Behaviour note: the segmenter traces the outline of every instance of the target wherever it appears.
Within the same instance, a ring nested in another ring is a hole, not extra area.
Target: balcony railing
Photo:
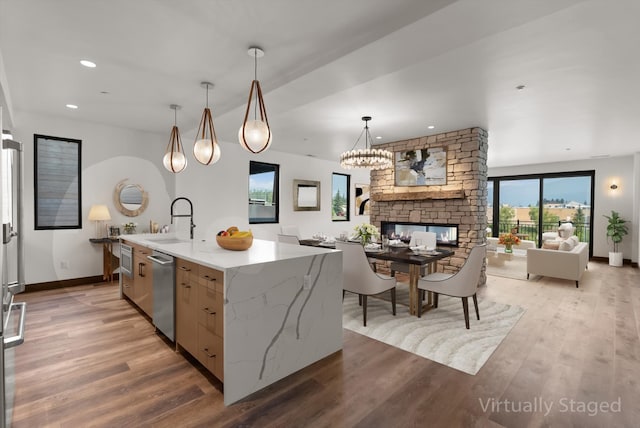
[[[531,221],[518,221],[504,222],[498,223],[499,229],[497,234],[493,233],[489,235],[498,236],[505,233],[508,233],[515,229],[518,236],[522,239],[535,241],[538,245],[538,223]],[[588,223],[578,223],[572,222],[575,229],[575,233],[579,238],[581,242],[589,242],[590,232],[590,227]],[[542,224],[542,232],[556,232],[558,227],[563,222],[549,222]]]

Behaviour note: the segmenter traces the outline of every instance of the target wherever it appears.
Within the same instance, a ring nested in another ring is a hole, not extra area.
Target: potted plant
[[[607,238],[611,240],[613,244],[613,251],[609,253],[609,265],[620,267],[623,263],[623,253],[618,251],[619,247],[618,244],[622,241],[623,237],[629,232],[626,225],[626,220],[622,219],[616,211],[612,211],[610,216],[604,215],[604,217],[608,219],[607,232]]]

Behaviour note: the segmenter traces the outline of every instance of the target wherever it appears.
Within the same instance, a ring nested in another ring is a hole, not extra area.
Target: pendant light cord
[[[254,81],[257,81],[257,49],[254,49]],[[258,91],[256,91],[254,107],[254,120],[257,120],[257,116],[258,98]]]

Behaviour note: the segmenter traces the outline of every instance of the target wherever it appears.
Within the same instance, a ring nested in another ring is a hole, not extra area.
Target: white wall
[[[370,183],[369,170],[342,170],[337,162],[278,152],[272,148],[259,155],[250,154],[237,143],[221,143],[222,155],[220,161],[214,165],[204,166],[196,162],[190,153],[191,149],[190,144],[184,144],[189,158],[188,165],[184,171],[176,175],[176,196],[188,197],[194,203],[194,222],[197,226],[194,232],[194,238],[199,239],[214,240],[217,232],[234,225],[243,230],[250,228],[256,238],[274,240],[280,231],[280,225],[298,225],[301,237],[309,237],[317,232],[338,236],[342,230],[352,233],[354,225],[369,221],[369,216],[354,216],[354,184]],[[248,187],[249,165],[250,160],[276,164],[280,165],[280,201],[279,224],[248,225]],[[350,222],[331,222],[332,172],[342,173],[351,175]],[[313,180],[321,182],[321,211],[293,211],[293,179]],[[184,142],[193,140],[183,136]]]
[[[162,167],[161,159],[169,135],[159,135],[91,123],[17,112],[13,130],[14,139],[23,142],[25,165],[24,171],[25,253],[26,284],[91,276],[102,274],[102,247],[87,241],[95,235],[95,224],[86,219],[92,204],[107,204],[113,220],[107,223],[118,225],[131,221],[138,223],[140,232],[148,229],[149,219],[161,224],[169,222],[169,206],[175,185],[173,176]],[[33,137],[35,133],[82,140],[82,229],[66,230],[34,230],[34,162]],[[117,183],[126,177],[130,183],[140,184],[149,194],[149,206],[141,216],[134,218],[125,217],[116,210],[113,201],[113,192]],[[63,262],[69,266],[65,270],[61,267]]]
[[[625,258],[638,262],[638,239],[633,238],[632,228],[637,228],[638,217],[634,215],[634,177],[638,177],[634,170],[634,156],[629,156],[611,158],[519,166],[515,167],[489,168],[488,175],[490,177],[513,175],[590,170],[595,170],[595,192],[593,206],[594,231],[593,236],[593,255],[597,257],[607,257],[611,247],[606,236],[607,219],[603,215],[610,215],[612,210],[616,211],[625,219],[630,222],[630,234],[622,241],[621,248]],[[614,180],[619,187],[615,191],[608,188]]]

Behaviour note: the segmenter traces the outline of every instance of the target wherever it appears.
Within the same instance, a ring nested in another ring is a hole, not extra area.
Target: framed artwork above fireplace
[[[446,185],[447,181],[447,153],[444,147],[436,147],[398,152],[395,152],[395,186],[417,186]]]

